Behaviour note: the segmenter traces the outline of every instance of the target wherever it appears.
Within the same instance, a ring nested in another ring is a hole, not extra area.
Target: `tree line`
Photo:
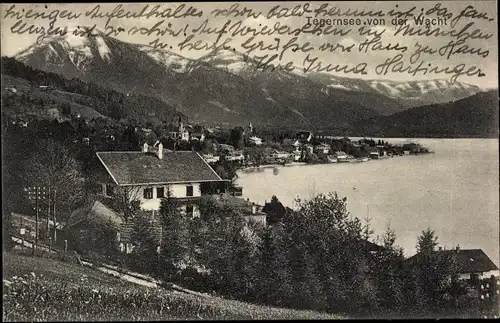
[[[125,262],[129,268],[196,290],[238,300],[274,306],[342,313],[352,317],[415,317],[452,315],[478,315],[495,309],[467,298],[465,285],[458,277],[457,265],[452,257],[434,257],[438,239],[433,230],[424,230],[417,240],[417,251],[425,256],[417,263],[409,265],[397,244],[395,232],[388,227],[378,242],[381,247],[375,250],[369,242],[373,233],[369,225],[354,217],[347,210],[347,200],[334,194],[319,195],[307,201],[299,201],[297,210],[285,209],[281,219],[266,227],[253,223],[247,224],[238,210],[226,205],[219,205],[213,197],[204,197],[199,205],[200,217],[188,218],[179,209],[176,200],[168,197],[162,201],[158,217],[162,226],[162,240],[145,227],[145,216],[134,219],[133,239],[137,245],[130,255],[125,256]],[[274,197],[274,203],[280,202]]]

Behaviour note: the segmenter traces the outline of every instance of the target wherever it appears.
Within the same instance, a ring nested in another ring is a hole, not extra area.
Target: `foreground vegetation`
[[[261,306],[213,297],[204,297],[172,292],[161,289],[153,289],[128,283],[91,269],[64,262],[41,258],[35,258],[12,253],[4,253],[4,293],[3,320],[8,321],[15,321],[106,320],[120,321],[145,320],[211,319],[334,319],[339,317],[310,311],[299,311]]]
[[[382,236],[377,246],[369,242],[373,233],[370,227],[348,213],[346,199],[333,194],[327,196],[319,195],[308,201],[297,201],[297,210],[276,208],[275,225],[261,228],[258,224],[246,225],[240,214],[229,206],[221,207],[210,197],[202,200],[199,206],[202,217],[191,219],[179,212],[174,199],[167,198],[162,201],[159,216],[162,221],[163,239],[159,240],[145,225],[141,218],[133,218],[134,230],[132,237],[135,247],[131,254],[116,254],[129,269],[201,292],[215,293],[226,298],[259,304],[305,310],[324,311],[350,317],[478,317],[496,314],[495,300],[483,301],[467,295],[467,283],[459,278],[457,264],[453,255],[440,257],[436,252],[437,238],[432,230],[425,230],[417,240],[417,248],[422,256],[413,264],[404,259],[402,249],[397,246],[394,231],[389,228]],[[113,257],[112,250],[116,250],[115,233],[102,231],[101,237],[82,235],[78,245]]]

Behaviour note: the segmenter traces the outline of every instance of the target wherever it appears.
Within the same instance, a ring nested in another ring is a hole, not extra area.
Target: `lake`
[[[270,200],[272,195],[276,195],[285,206],[293,207],[295,198],[308,199],[319,193],[337,192],[341,196],[347,197],[348,209],[353,216],[363,219],[369,214],[375,235],[382,235],[388,225],[395,230],[397,237],[397,244],[404,248],[407,256],[413,255],[416,251],[417,236],[429,227],[437,233],[439,245],[451,250],[458,244],[462,249],[481,248],[499,266],[499,146],[498,139],[410,139],[433,151],[434,154],[403,156],[360,163],[349,163],[295,166],[280,166],[249,171],[239,171],[236,183],[243,186],[243,197],[260,204]],[[391,143],[403,143],[409,139],[382,138]]]

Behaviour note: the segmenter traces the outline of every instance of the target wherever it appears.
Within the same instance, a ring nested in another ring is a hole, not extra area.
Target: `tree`
[[[276,196],[272,196],[270,203],[266,203],[262,210],[264,212],[268,215],[267,216],[266,222],[269,224],[275,224],[282,221],[283,218],[285,214],[286,210],[282,203],[280,202]]]
[[[287,246],[282,226],[273,226],[275,227],[265,229],[261,237],[261,241],[258,248],[256,282],[256,300],[261,303],[276,305],[282,307],[290,306],[290,302],[292,294],[292,287],[290,279],[290,265],[288,261]]]
[[[435,250],[435,248],[438,244],[437,242],[438,238],[435,234],[435,232],[429,228],[427,230],[423,231],[422,232],[421,236],[418,237],[417,248],[417,252],[426,254],[430,254],[431,252]]]
[[[140,203],[139,199],[141,192],[140,190],[134,187],[121,186],[116,188],[115,186],[113,194],[111,198],[111,203],[112,209],[118,212],[122,217],[126,224],[128,223],[140,209]]]
[[[236,127],[232,129],[231,129],[229,137],[229,143],[235,147],[235,149],[242,149],[244,144],[244,140],[243,135],[244,129],[241,127]]]
[[[162,224],[163,231],[162,235],[161,256],[162,265],[165,270],[164,277],[168,279],[174,278],[180,265],[184,264],[190,248],[188,230],[188,224],[185,214],[179,211],[180,206],[172,195],[171,191],[167,191],[167,197],[161,200],[159,212]]]
[[[435,247],[438,245],[438,239],[434,231],[429,228],[418,237],[417,249],[419,253],[417,254],[414,275],[418,287],[418,291],[421,296],[424,305],[429,309],[440,311],[447,308],[458,290],[455,285],[458,279],[455,259],[453,253],[434,252]]]
[[[388,226],[381,239],[383,249],[375,254],[371,267],[373,268],[378,297],[381,307],[387,309],[398,309],[402,307],[404,302],[404,285],[403,266],[404,258],[403,249],[395,245],[396,239],[395,231]]]
[[[56,190],[58,214],[64,218],[70,214],[72,210],[79,206],[84,200],[85,194],[84,189],[85,181],[82,172],[82,168],[73,151],[62,144],[53,140],[49,139],[39,141],[34,143],[31,151],[27,152],[30,156],[23,162],[22,181],[24,186],[44,186],[52,190]]]

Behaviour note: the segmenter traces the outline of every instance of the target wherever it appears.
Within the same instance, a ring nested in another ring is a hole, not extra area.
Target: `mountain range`
[[[370,120],[366,120],[353,126],[353,128],[376,137],[434,137],[453,138],[466,137],[489,138],[498,138],[499,132],[499,112],[498,108],[499,96],[499,90],[489,90],[491,91],[481,92],[466,98],[452,102],[417,107],[400,112],[389,116],[377,117]]]
[[[379,80],[365,80],[340,77],[324,73],[313,73],[287,72],[282,70],[266,71],[256,70],[256,61],[240,53],[230,50],[218,50],[196,59],[189,59],[173,52],[142,45],[123,42],[97,31],[96,36],[75,36],[71,34],[49,37],[17,54],[14,58],[35,68],[61,74],[68,78],[76,78],[91,82],[125,93],[137,93],[157,98],[165,102],[196,122],[241,125],[250,122],[260,125],[278,125],[317,129],[345,129],[367,120],[402,112],[416,106],[437,104],[462,99],[483,91],[479,87],[464,83],[439,80],[400,82]]]

